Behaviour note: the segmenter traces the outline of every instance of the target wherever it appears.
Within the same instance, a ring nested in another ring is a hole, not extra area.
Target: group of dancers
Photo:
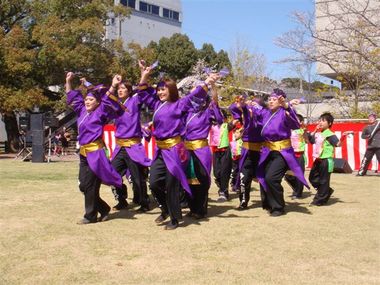
[[[216,82],[221,76],[217,73],[210,73],[204,81],[196,84],[188,95],[180,97],[175,80],[163,79],[153,87],[148,84],[154,66],[145,66],[145,61],[139,61],[141,76],[140,82],[135,89],[119,75],[115,75],[109,88],[103,85],[94,86],[82,78],[82,86],[86,87],[85,96],[82,89],[74,89],[72,84],[75,73],[69,72],[66,76],[67,103],[77,113],[78,137],[80,151],[79,188],[85,199],[85,214],[78,224],[88,224],[107,220],[111,208],[99,195],[101,183],[111,186],[113,194],[118,202],[113,209],[120,210],[127,207],[127,188],[121,177],[129,173],[133,187],[133,202],[140,206],[138,212],[150,211],[147,184],[148,176],[150,190],[161,211],[155,222],[161,224],[170,219],[165,225],[166,230],[176,229],[182,217],[181,203],[185,198],[191,211],[186,215],[198,220],[207,216],[209,189],[211,185],[211,167],[214,174],[220,201],[228,200],[231,170],[234,164],[233,187],[239,194],[239,209],[246,209],[250,198],[251,184],[254,179],[259,182],[262,206],[272,217],[285,214],[284,192],[281,182],[285,175],[293,189],[295,198],[300,197],[303,186],[309,187],[304,175],[303,147],[306,142],[315,143],[315,160],[308,180],[317,191],[312,204],[318,206],[326,204],[333,191],[330,185],[334,147],[339,146],[348,133],[344,133],[339,140],[330,129],[334,119],[329,112],[321,115],[317,129],[311,133],[306,132],[301,118],[293,108],[301,102],[296,99],[287,101],[286,94],[278,88],[270,94],[267,103],[259,98],[251,100],[245,96],[237,96],[235,101],[229,108],[233,120],[228,123],[226,111],[219,108]],[[116,147],[109,160],[104,149],[105,145],[102,139],[103,128],[110,120],[114,120]],[[156,149],[152,161],[147,157],[141,141],[148,131],[156,140]],[[140,115],[143,104],[153,111],[152,122],[146,126],[141,126]],[[234,131],[236,144],[231,152],[229,131]]]

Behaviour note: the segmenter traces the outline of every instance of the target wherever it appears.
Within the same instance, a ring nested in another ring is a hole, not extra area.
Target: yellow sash
[[[99,139],[91,143],[80,146],[80,154],[86,157],[86,155],[87,153],[95,151],[103,148],[105,145],[103,141],[104,140]]]
[[[263,143],[246,142],[243,142],[242,147],[249,150],[254,151],[260,151],[263,144]]]
[[[185,141],[185,148],[189,150],[194,150],[208,146],[208,140],[206,139],[198,139],[200,140]]]
[[[181,142],[181,138],[180,136],[176,136],[176,137],[166,139],[161,141],[157,140],[156,139],[156,143],[158,147],[158,148],[163,149],[168,149],[180,143]]]
[[[281,151],[282,149],[286,149],[291,147],[291,140],[289,139],[284,139],[286,140],[276,141],[274,142],[270,141],[266,141],[264,144],[264,146],[268,147],[271,151]]]
[[[130,147],[141,142],[141,139],[139,138],[130,138],[124,139],[120,138],[116,138],[116,144],[122,147]]]

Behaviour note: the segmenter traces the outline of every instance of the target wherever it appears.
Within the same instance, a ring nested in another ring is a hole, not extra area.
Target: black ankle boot
[[[119,200],[118,204],[116,204],[113,208],[113,210],[119,210],[126,209],[128,205],[128,202],[127,201],[123,199],[124,200]]]
[[[166,226],[165,224],[165,230],[173,230],[177,228],[178,226],[178,221],[175,219],[171,220]]]

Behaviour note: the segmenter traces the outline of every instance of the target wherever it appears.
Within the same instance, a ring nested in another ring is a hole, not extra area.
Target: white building
[[[367,51],[369,53],[379,46],[380,40],[380,36],[379,29],[373,28],[369,23],[379,26],[380,0],[315,0],[315,24],[316,32],[319,38],[324,39],[323,41],[317,41],[317,53],[324,55],[324,59],[328,61],[331,65],[340,70],[344,70],[347,57],[351,57],[355,50]],[[337,75],[335,71],[325,64],[317,61],[317,73],[336,80]]]
[[[143,0],[115,0],[115,5],[121,4],[131,8],[132,12],[129,18],[110,17],[109,24],[106,28],[106,38],[111,40],[121,38],[125,44],[132,42],[145,46],[152,41],[158,42],[162,37],[169,37],[176,33],[181,33],[182,16],[180,0]]]

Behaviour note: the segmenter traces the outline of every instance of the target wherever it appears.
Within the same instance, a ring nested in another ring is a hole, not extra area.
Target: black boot
[[[118,211],[120,210],[127,209],[128,205],[128,203],[125,199],[121,199],[118,201],[118,205],[117,203],[113,208],[113,210],[118,210]]]
[[[173,219],[166,225],[165,226],[165,230],[173,230],[177,228],[179,224],[178,221],[179,220]]]

